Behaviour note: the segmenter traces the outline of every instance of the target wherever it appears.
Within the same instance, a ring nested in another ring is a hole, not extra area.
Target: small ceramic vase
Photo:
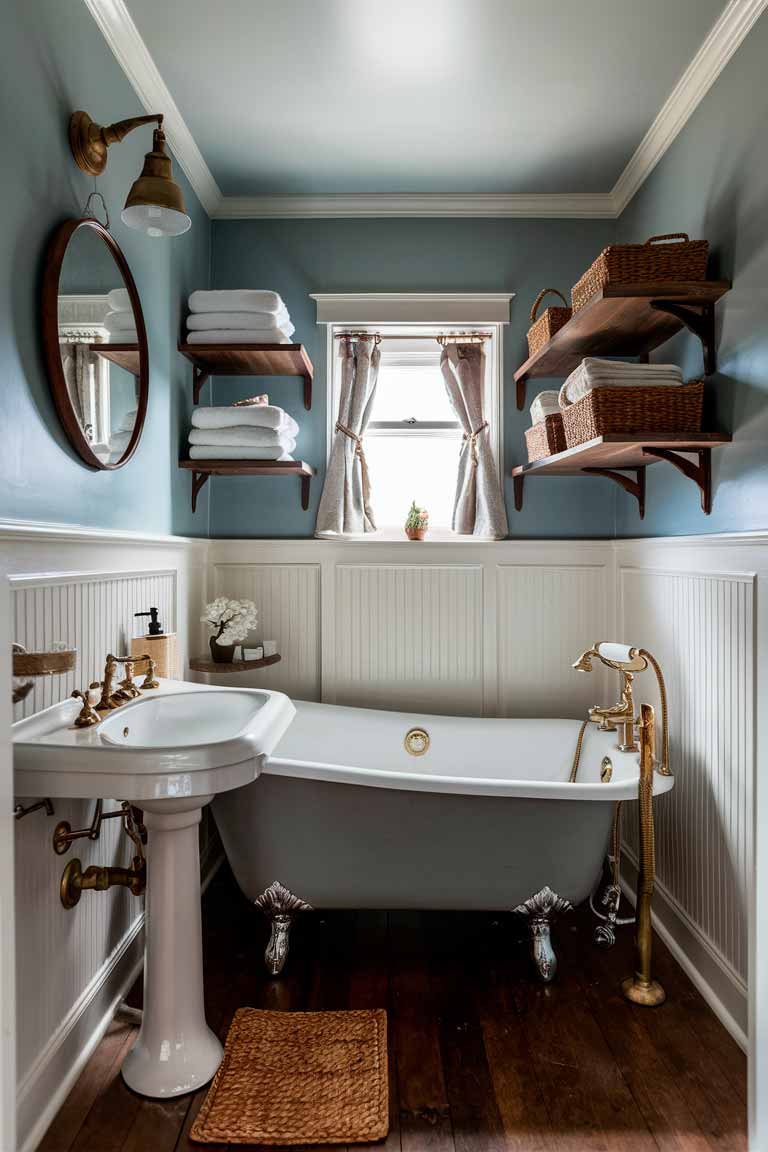
[[[237,645],[222,645],[218,643],[215,637],[211,637],[209,642],[212,660],[217,663],[232,663]]]

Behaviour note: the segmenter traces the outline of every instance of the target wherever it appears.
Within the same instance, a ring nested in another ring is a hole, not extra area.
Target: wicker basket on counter
[[[561,399],[562,415],[566,446],[570,448],[605,434],[662,433],[692,433],[701,431],[704,381],[694,381],[686,384],[667,386],[602,387],[593,389],[573,404]]]
[[[531,326],[528,331],[527,336],[529,354],[532,356],[542,348],[561,327],[571,319],[572,311],[565,298],[556,288],[545,288],[538,295],[533,304],[530,315]],[[544,297],[550,293],[554,294],[562,300],[564,307],[557,306],[547,307],[541,316],[537,319],[538,308]]]
[[[525,431],[525,437],[529,463],[545,458],[565,450],[567,446],[564,429],[563,418],[561,414],[551,414]]]
[[[595,293],[611,282],[626,284],[661,281],[705,281],[708,250],[708,240],[691,241],[686,233],[670,233],[651,237],[642,244],[611,245],[605,248],[572,289],[571,295],[574,312],[583,307]],[[675,243],[660,243],[671,240]]]

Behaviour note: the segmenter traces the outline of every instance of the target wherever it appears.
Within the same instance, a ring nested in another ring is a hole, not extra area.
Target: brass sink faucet
[[[100,690],[101,694],[95,707],[90,703],[89,692],[73,691],[72,696],[82,700],[83,706],[75,721],[75,727],[85,727],[98,723],[104,714],[119,707],[127,701],[140,697],[142,691],[159,688],[159,682],[155,677],[156,665],[152,657],[147,655],[117,657],[109,653],[106,658],[103,680],[91,682],[88,690]],[[146,676],[139,687],[132,677],[138,663],[146,664]],[[125,666],[125,678],[115,687],[115,679],[119,663]]]

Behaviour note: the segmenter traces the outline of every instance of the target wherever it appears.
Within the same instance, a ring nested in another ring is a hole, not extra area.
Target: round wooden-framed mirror
[[[93,470],[114,470],[124,465],[133,455],[141,436],[147,410],[149,371],[146,331],[138,292],[126,258],[111,233],[95,218],[68,219],[57,228],[47,250],[43,280],[42,329],[45,359],[55,406],[68,438],[81,460]]]

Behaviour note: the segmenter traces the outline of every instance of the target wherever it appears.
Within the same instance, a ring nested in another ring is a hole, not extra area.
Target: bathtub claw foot
[[[513,912],[528,917],[533,960],[542,981],[546,983],[553,981],[557,967],[557,959],[552,945],[550,929],[552,919],[559,914],[573,909],[570,901],[560,897],[546,885],[542,890],[515,908]]]
[[[312,906],[292,894],[289,890],[276,880],[263,894],[254,901],[255,906],[270,919],[271,931],[264,957],[267,969],[271,975],[276,976],[282,972],[288,955],[290,940],[290,929],[297,914],[306,911],[313,911]]]

